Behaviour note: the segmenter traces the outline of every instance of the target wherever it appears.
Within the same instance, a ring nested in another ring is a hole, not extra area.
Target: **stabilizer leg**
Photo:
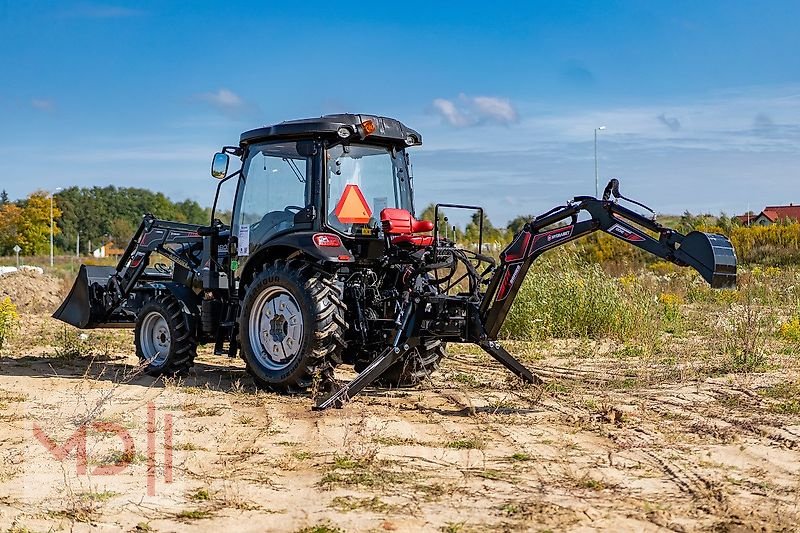
[[[514,374],[527,383],[538,385],[542,385],[544,381],[534,374],[512,355],[507,351],[496,341],[485,340],[479,343],[480,347]]]
[[[348,401],[359,393],[387,370],[390,366],[401,358],[414,348],[419,345],[419,338],[409,339],[409,340],[401,346],[389,346],[366,368],[354,379],[333,393],[324,400],[317,403],[312,407],[312,410],[323,410],[333,407],[340,408]]]

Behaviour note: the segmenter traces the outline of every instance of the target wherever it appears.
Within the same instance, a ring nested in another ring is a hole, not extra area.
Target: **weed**
[[[730,370],[734,372],[754,372],[763,369],[766,362],[766,356],[764,352],[768,319],[764,311],[757,306],[752,299],[748,298],[744,304],[732,306],[722,326],[724,332],[723,343],[723,350],[729,358]]]
[[[796,344],[800,344],[800,317],[795,316],[781,325],[778,331],[779,337],[786,341]]]
[[[333,498],[330,506],[341,511],[350,511],[361,510],[379,513],[383,513],[391,510],[392,506],[384,502],[376,496],[371,498],[361,498],[350,496],[342,496]]]
[[[371,440],[377,444],[388,446],[396,446],[409,445],[422,444],[412,438],[403,437],[395,436],[382,436],[378,435]]]
[[[186,510],[179,512],[176,516],[177,519],[182,520],[195,520],[211,518],[212,514],[210,511],[204,510],[194,509],[196,510]]]
[[[585,262],[573,252],[562,250],[553,253],[534,264],[524,282],[504,325],[503,334],[507,338],[533,340],[550,337],[585,337],[592,338],[613,337],[622,339],[634,336],[650,344],[654,342],[654,332],[658,332],[659,312],[650,294],[643,290],[633,276],[628,283],[614,279],[603,271],[599,264]]]
[[[344,530],[327,522],[324,522],[316,525],[304,527],[295,531],[294,533],[345,533]]]
[[[529,454],[522,452],[517,452],[510,456],[510,460],[518,462],[529,461],[533,459]]]
[[[485,443],[480,437],[476,436],[450,441],[444,443],[443,447],[453,449],[463,450],[472,449],[477,449],[479,450],[485,448]]]
[[[479,384],[479,382],[475,376],[471,374],[461,372],[457,372],[452,376],[452,380],[457,383],[470,387],[477,387]]]
[[[11,301],[10,297],[6,297],[0,300],[0,349],[2,349],[5,341],[10,338],[19,326],[19,316],[15,304]]]
[[[211,499],[210,491],[206,488],[199,488],[193,493],[189,495],[189,499],[195,501],[207,501]]]
[[[88,335],[84,333],[80,333],[76,330],[65,325],[61,330],[60,334],[54,339],[55,354],[58,358],[73,359],[84,356],[91,355],[92,351],[91,345],[88,341]]]
[[[173,449],[177,450],[186,451],[191,451],[206,450],[205,448],[198,446],[193,443],[189,442],[178,444],[173,446]]]
[[[247,426],[252,425],[254,421],[254,417],[253,416],[245,415],[241,414],[243,415],[239,415],[236,419],[236,423]]]
[[[600,491],[605,489],[606,487],[605,483],[587,476],[579,480],[579,486],[583,488],[589,489],[595,491]]]

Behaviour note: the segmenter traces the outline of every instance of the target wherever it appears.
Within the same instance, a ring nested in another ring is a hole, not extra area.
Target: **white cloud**
[[[42,111],[49,112],[55,110],[55,104],[53,100],[47,99],[43,99],[33,98],[30,103],[32,108]]]
[[[501,98],[481,96],[472,98],[472,102],[479,115],[487,119],[490,119],[500,123],[512,123],[517,122],[518,118],[517,112],[511,104],[510,100]]]
[[[508,99],[486,96],[479,96],[471,97],[461,93],[456,101],[442,98],[438,98],[433,101],[433,109],[447,124],[459,128],[474,126],[490,123],[505,125],[516,123],[519,119],[517,111]]]
[[[229,110],[241,108],[245,105],[244,100],[238,95],[228,89],[222,88],[215,92],[205,93],[198,95],[198,98],[211,104],[216,107]]]
[[[521,117],[513,128],[494,128],[490,135],[478,128],[454,127],[442,113],[407,120],[425,134],[424,148],[411,154],[415,159],[415,184],[420,206],[435,201],[485,205],[493,222],[503,222],[521,214],[541,212],[577,194],[594,194],[593,129],[604,124],[608,129],[598,133],[600,187],[612,176],[621,179],[624,195],[645,201],[661,212],[743,212],[750,206],[797,202],[797,170],[800,166],[800,85],[772,87],[747,87],[690,98],[633,105],[552,105],[534,100],[513,102]],[[460,99],[452,100],[455,111],[471,119]],[[506,200],[507,190],[513,190],[514,204]]]
[[[245,99],[231,90],[226,88],[221,88],[215,91],[195,95],[194,99],[206,103],[230,119],[240,119],[246,116],[250,120],[261,115],[261,111],[258,105]]]
[[[470,119],[456,108],[455,104],[452,101],[440,98],[438,98],[433,101],[433,105],[435,109],[442,117],[446,122],[455,127],[462,127],[470,125]]]

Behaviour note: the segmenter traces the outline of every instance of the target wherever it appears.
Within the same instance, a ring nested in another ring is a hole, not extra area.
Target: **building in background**
[[[781,221],[800,222],[800,207],[790,203],[789,205],[779,206],[767,206],[761,212],[757,214],[750,212],[743,215],[738,215],[735,217],[742,225],[749,226],[755,225],[760,226],[767,226]]]

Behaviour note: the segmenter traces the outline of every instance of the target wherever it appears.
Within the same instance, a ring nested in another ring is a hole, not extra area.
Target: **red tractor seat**
[[[418,233],[431,232],[435,226],[432,222],[425,220],[416,220],[408,210],[397,208],[386,208],[381,211],[380,216],[384,233],[391,236],[391,242],[394,244],[408,244],[421,247],[429,246],[433,244],[433,237],[429,235],[414,235]]]

